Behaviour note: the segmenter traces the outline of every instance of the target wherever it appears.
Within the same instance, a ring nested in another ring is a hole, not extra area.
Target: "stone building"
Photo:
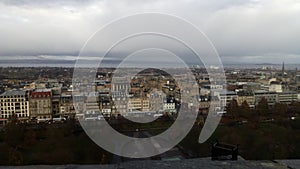
[[[14,115],[20,120],[28,120],[30,115],[29,108],[28,91],[22,90],[9,90],[0,95],[0,111],[1,123],[6,123],[8,119],[12,117]]]
[[[43,89],[44,90],[39,90],[31,91],[29,94],[29,102],[30,118],[39,120],[46,119],[51,120],[52,116],[52,102],[51,98],[52,96],[51,90]]]
[[[133,111],[137,110],[139,111],[146,112],[150,110],[150,103],[148,98],[130,98],[128,101],[128,111]]]

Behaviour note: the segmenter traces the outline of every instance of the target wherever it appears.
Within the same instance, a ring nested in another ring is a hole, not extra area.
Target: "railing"
[[[211,158],[213,160],[224,160],[229,159],[224,157],[228,156],[231,156],[231,160],[237,160],[238,158],[238,145],[234,145],[223,143],[218,142],[220,141],[216,141],[213,145],[212,143]]]

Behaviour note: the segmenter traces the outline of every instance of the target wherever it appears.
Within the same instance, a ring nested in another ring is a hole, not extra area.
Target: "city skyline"
[[[300,130],[300,43],[300,0],[210,0],[163,0],[42,0],[0,0],[0,167],[31,168],[36,165],[41,168],[57,167],[68,168],[195,168],[299,168],[300,161]]]

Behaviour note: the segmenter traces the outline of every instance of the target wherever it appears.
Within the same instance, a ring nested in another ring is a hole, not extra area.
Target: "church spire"
[[[285,66],[284,62],[285,58],[283,59],[282,68],[282,76],[284,76],[285,70]]]

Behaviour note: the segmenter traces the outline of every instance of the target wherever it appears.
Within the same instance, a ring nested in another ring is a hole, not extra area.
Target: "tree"
[[[35,131],[32,129],[28,130],[27,130],[24,135],[24,147],[28,147],[29,148],[34,145],[35,145],[37,136]]]
[[[293,114],[300,114],[300,102],[293,101],[289,107],[290,107],[289,112]]]
[[[287,113],[288,109],[288,108],[287,104],[280,103],[276,103],[272,109],[272,113],[275,113],[276,115],[283,116]]]
[[[235,119],[237,118],[240,112],[240,110],[237,102],[234,98],[233,100],[231,100],[227,108],[227,113]]]
[[[251,118],[251,110],[249,105],[246,100],[245,100],[240,107],[241,116],[248,119]]]
[[[256,107],[256,111],[259,116],[260,116],[269,112],[268,102],[267,101],[265,97],[262,97],[262,98]]]
[[[12,165],[22,165],[23,163],[23,158],[22,153],[16,150],[16,149],[12,149],[8,152],[9,154],[9,164]]]
[[[21,146],[23,142],[24,134],[24,126],[21,124],[20,123],[16,116],[17,115],[13,115],[10,119],[8,124],[5,126],[4,141],[10,146],[14,148],[17,148]]]

